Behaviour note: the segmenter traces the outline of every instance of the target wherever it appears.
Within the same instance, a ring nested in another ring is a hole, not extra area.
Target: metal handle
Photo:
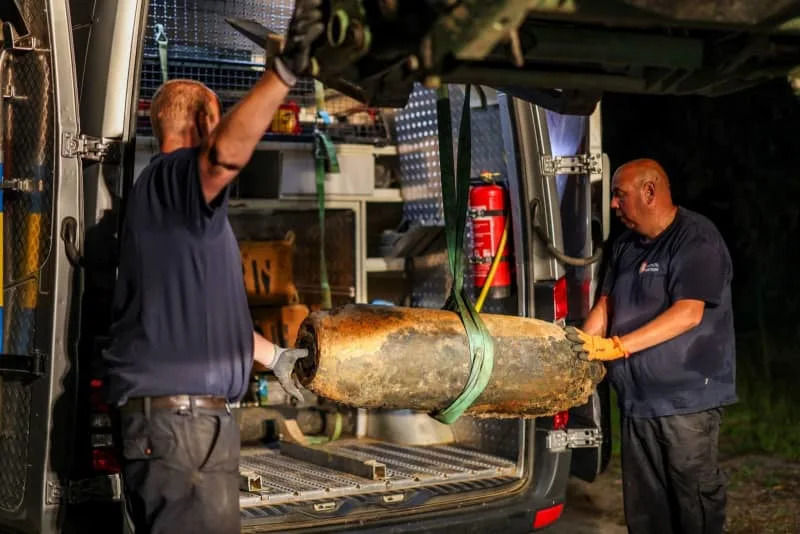
[[[60,236],[64,242],[66,255],[73,267],[80,267],[82,263],[82,257],[77,245],[77,228],[78,224],[76,219],[72,217],[65,217],[62,222]]]

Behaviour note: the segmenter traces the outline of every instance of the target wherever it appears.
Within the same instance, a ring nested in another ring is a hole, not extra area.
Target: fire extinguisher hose
[[[509,218],[506,218],[504,229],[502,233],[497,252],[492,262],[488,274],[475,305],[476,311],[480,312],[482,308],[494,278],[502,257],[505,251],[509,224]]]

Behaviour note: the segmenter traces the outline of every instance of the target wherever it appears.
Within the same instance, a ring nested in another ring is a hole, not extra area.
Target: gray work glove
[[[296,78],[304,74],[310,66],[310,55],[311,45],[324,32],[323,14],[321,8],[322,0],[296,0],[294,13],[290,22],[283,51],[275,60],[274,69],[277,74],[287,85],[292,86],[296,83]]]
[[[285,391],[300,404],[304,399],[300,389],[301,385],[297,379],[293,374],[295,363],[300,359],[308,356],[308,349],[288,349],[275,346],[276,355],[272,365],[272,371]]]
[[[566,340],[570,343],[570,347],[576,358],[584,361],[588,361],[589,352],[584,348],[584,339],[581,337],[580,332],[577,328],[570,326],[564,328]]]

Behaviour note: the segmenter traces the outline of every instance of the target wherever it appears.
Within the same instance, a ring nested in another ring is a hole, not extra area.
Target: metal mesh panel
[[[399,153],[402,195],[404,199],[404,217],[409,220],[432,226],[440,226],[444,224],[439,161],[436,103],[436,92],[425,88],[417,84],[409,97],[408,105],[397,113],[396,124]]]
[[[17,0],[16,4],[19,8],[23,19],[27,25],[29,33],[34,36],[42,42],[49,42],[48,34],[47,13],[42,1],[32,0]]]
[[[30,385],[22,381],[0,378],[0,510],[14,512],[21,506],[25,491],[26,478],[27,451],[29,444],[31,394]],[[23,306],[31,295],[36,293],[36,279],[31,279],[5,292],[5,312],[6,324],[5,331],[9,333],[5,347],[6,352],[16,354],[29,354],[33,349],[34,310]]]
[[[26,479],[27,450],[29,445],[29,426],[31,398],[30,387],[22,382],[10,381],[0,378],[0,510],[11,513],[16,512],[21,506],[25,491]]]
[[[295,6],[293,0],[275,0],[267,2],[263,0],[150,0],[147,29],[147,37],[144,50],[146,54],[156,58],[157,46],[153,37],[155,33],[155,24],[163,24],[169,40],[169,46],[183,56],[209,60],[218,59],[251,59],[250,53],[261,53],[261,50],[227,24],[225,17],[247,18],[257,20],[274,31],[281,34],[285,33]]]
[[[3,92],[12,97],[3,99],[2,116],[4,131],[4,175],[6,179],[31,179],[41,184],[41,192],[29,193],[5,191],[3,244],[4,270],[4,352],[29,355],[34,349],[40,270],[50,253],[51,241],[52,176],[54,143],[52,86],[46,9],[41,1],[26,1],[19,3],[35,45],[42,50],[12,56],[2,77],[4,81]],[[20,381],[0,378],[0,510],[13,513],[21,506],[26,488],[27,453],[29,445],[31,393],[30,386]]]
[[[503,419],[477,418],[464,416],[451,425],[458,444],[505,458],[512,461],[516,461],[518,456],[522,433],[524,427],[518,419]]]
[[[249,90],[263,73],[264,52],[227,24],[224,17],[234,17],[258,20],[278,33],[284,33],[291,17],[294,3],[290,0],[267,2],[256,0],[150,0],[147,27],[144,39],[144,53],[140,84],[140,101],[149,102],[162,80],[156,37],[156,26],[161,25],[168,40],[168,79],[185,78],[201,81],[217,93],[226,111]],[[314,105],[313,79],[300,79],[286,99],[296,101],[301,107]],[[137,133],[141,135],[152,135],[145,104],[138,118]]]
[[[6,150],[5,173],[6,178],[27,178],[41,182],[43,191],[34,193],[6,191],[4,195],[6,234],[4,242],[10,245],[6,262],[10,284],[34,275],[48,256],[51,244],[50,237],[51,218],[53,135],[50,68],[48,53],[31,52],[14,58],[11,62],[9,71],[14,94],[20,98],[9,100],[5,107],[5,135],[8,141]]]
[[[410,97],[408,105],[397,113],[397,134],[400,156],[402,192],[404,199],[404,217],[424,225],[444,226],[444,219],[439,161],[436,98],[435,91],[416,86]],[[475,177],[484,171],[506,175],[503,143],[500,128],[499,107],[490,105],[484,109],[471,109],[472,157],[471,176]],[[423,259],[424,268],[415,271],[412,301],[413,306],[437,308],[443,305],[451,285],[446,254],[440,253]],[[464,88],[459,86],[449,86],[454,149],[457,155],[457,141],[464,96]],[[516,314],[517,308],[515,297],[502,300],[488,299],[484,306],[484,312]],[[465,287],[476,293],[471,269],[466,265]],[[471,243],[471,229],[468,224],[465,243]],[[469,256],[469,248],[465,246],[465,255]]]
[[[400,149],[401,183],[403,197],[406,201],[403,214],[407,219],[426,225],[444,225],[438,145],[438,126],[435,91],[416,85],[410,96],[407,106],[397,112],[397,141]],[[473,108],[471,112],[472,159],[471,176],[476,177],[483,171],[498,173],[503,176],[507,175],[500,124],[499,109],[495,104],[484,109]],[[454,148],[456,155],[461,113],[464,99],[464,90],[462,86],[450,85],[449,89]]]
[[[294,4],[293,0],[278,0],[267,2],[263,0],[150,0],[140,84],[140,109],[137,131],[138,135],[152,135],[147,109],[154,93],[163,80],[156,36],[160,24],[167,39],[168,58],[167,63],[168,79],[185,78],[201,81],[217,93],[222,101],[223,110],[227,110],[249,90],[263,73],[264,50],[253,44],[227,24],[225,17],[254,19],[280,34],[285,34],[293,12]],[[345,138],[350,142],[387,140],[389,132],[380,110],[363,110],[363,104],[328,89],[325,99],[327,111],[337,119],[330,128],[331,137]],[[300,78],[285,101],[293,101],[308,111],[301,119],[309,126],[316,111],[313,78]]]
[[[504,150],[499,111],[499,105],[489,105],[485,108],[472,108],[471,113],[471,177],[477,177],[482,172],[486,171],[499,174],[504,177],[507,173],[504,157]],[[464,86],[450,86],[449,92],[450,96],[454,146],[457,154],[458,144],[458,135],[464,98]]]
[[[411,306],[418,307],[438,309],[443,307],[451,289],[452,281],[449,271],[448,258],[446,252],[442,251],[413,259],[414,268],[412,279],[413,288],[411,298]]]

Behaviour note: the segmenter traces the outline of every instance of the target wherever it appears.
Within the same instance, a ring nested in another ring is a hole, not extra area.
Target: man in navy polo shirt
[[[584,358],[606,361],[609,377],[618,394],[622,417],[621,426],[624,506],[629,532],[646,534],[673,533],[678,534],[721,533],[725,519],[726,479],[718,464],[717,451],[722,407],[736,402],[735,381],[735,351],[731,295],[732,263],[726,246],[715,226],[705,217],[673,204],[667,174],[657,162],[645,158],[624,164],[614,173],[612,207],[628,230],[614,243],[599,298],[581,330],[571,329],[567,337],[583,343]]]
[[[255,333],[246,298],[239,249],[227,217],[228,185],[249,160],[289,89],[308,66],[310,45],[323,31],[320,0],[297,0],[282,54],[249,91],[223,118],[216,95],[200,82],[173,79],[160,87],[153,99],[150,112],[152,125],[161,150],[142,172],[128,196],[121,240],[119,273],[115,289],[112,343],[105,355],[107,402],[119,407],[126,508],[138,534],[179,532],[225,534],[240,533],[239,490],[239,430],[227,403],[240,399],[247,389],[254,359],[273,371],[290,396],[303,399],[292,375],[294,363],[308,351],[279,348]]]

